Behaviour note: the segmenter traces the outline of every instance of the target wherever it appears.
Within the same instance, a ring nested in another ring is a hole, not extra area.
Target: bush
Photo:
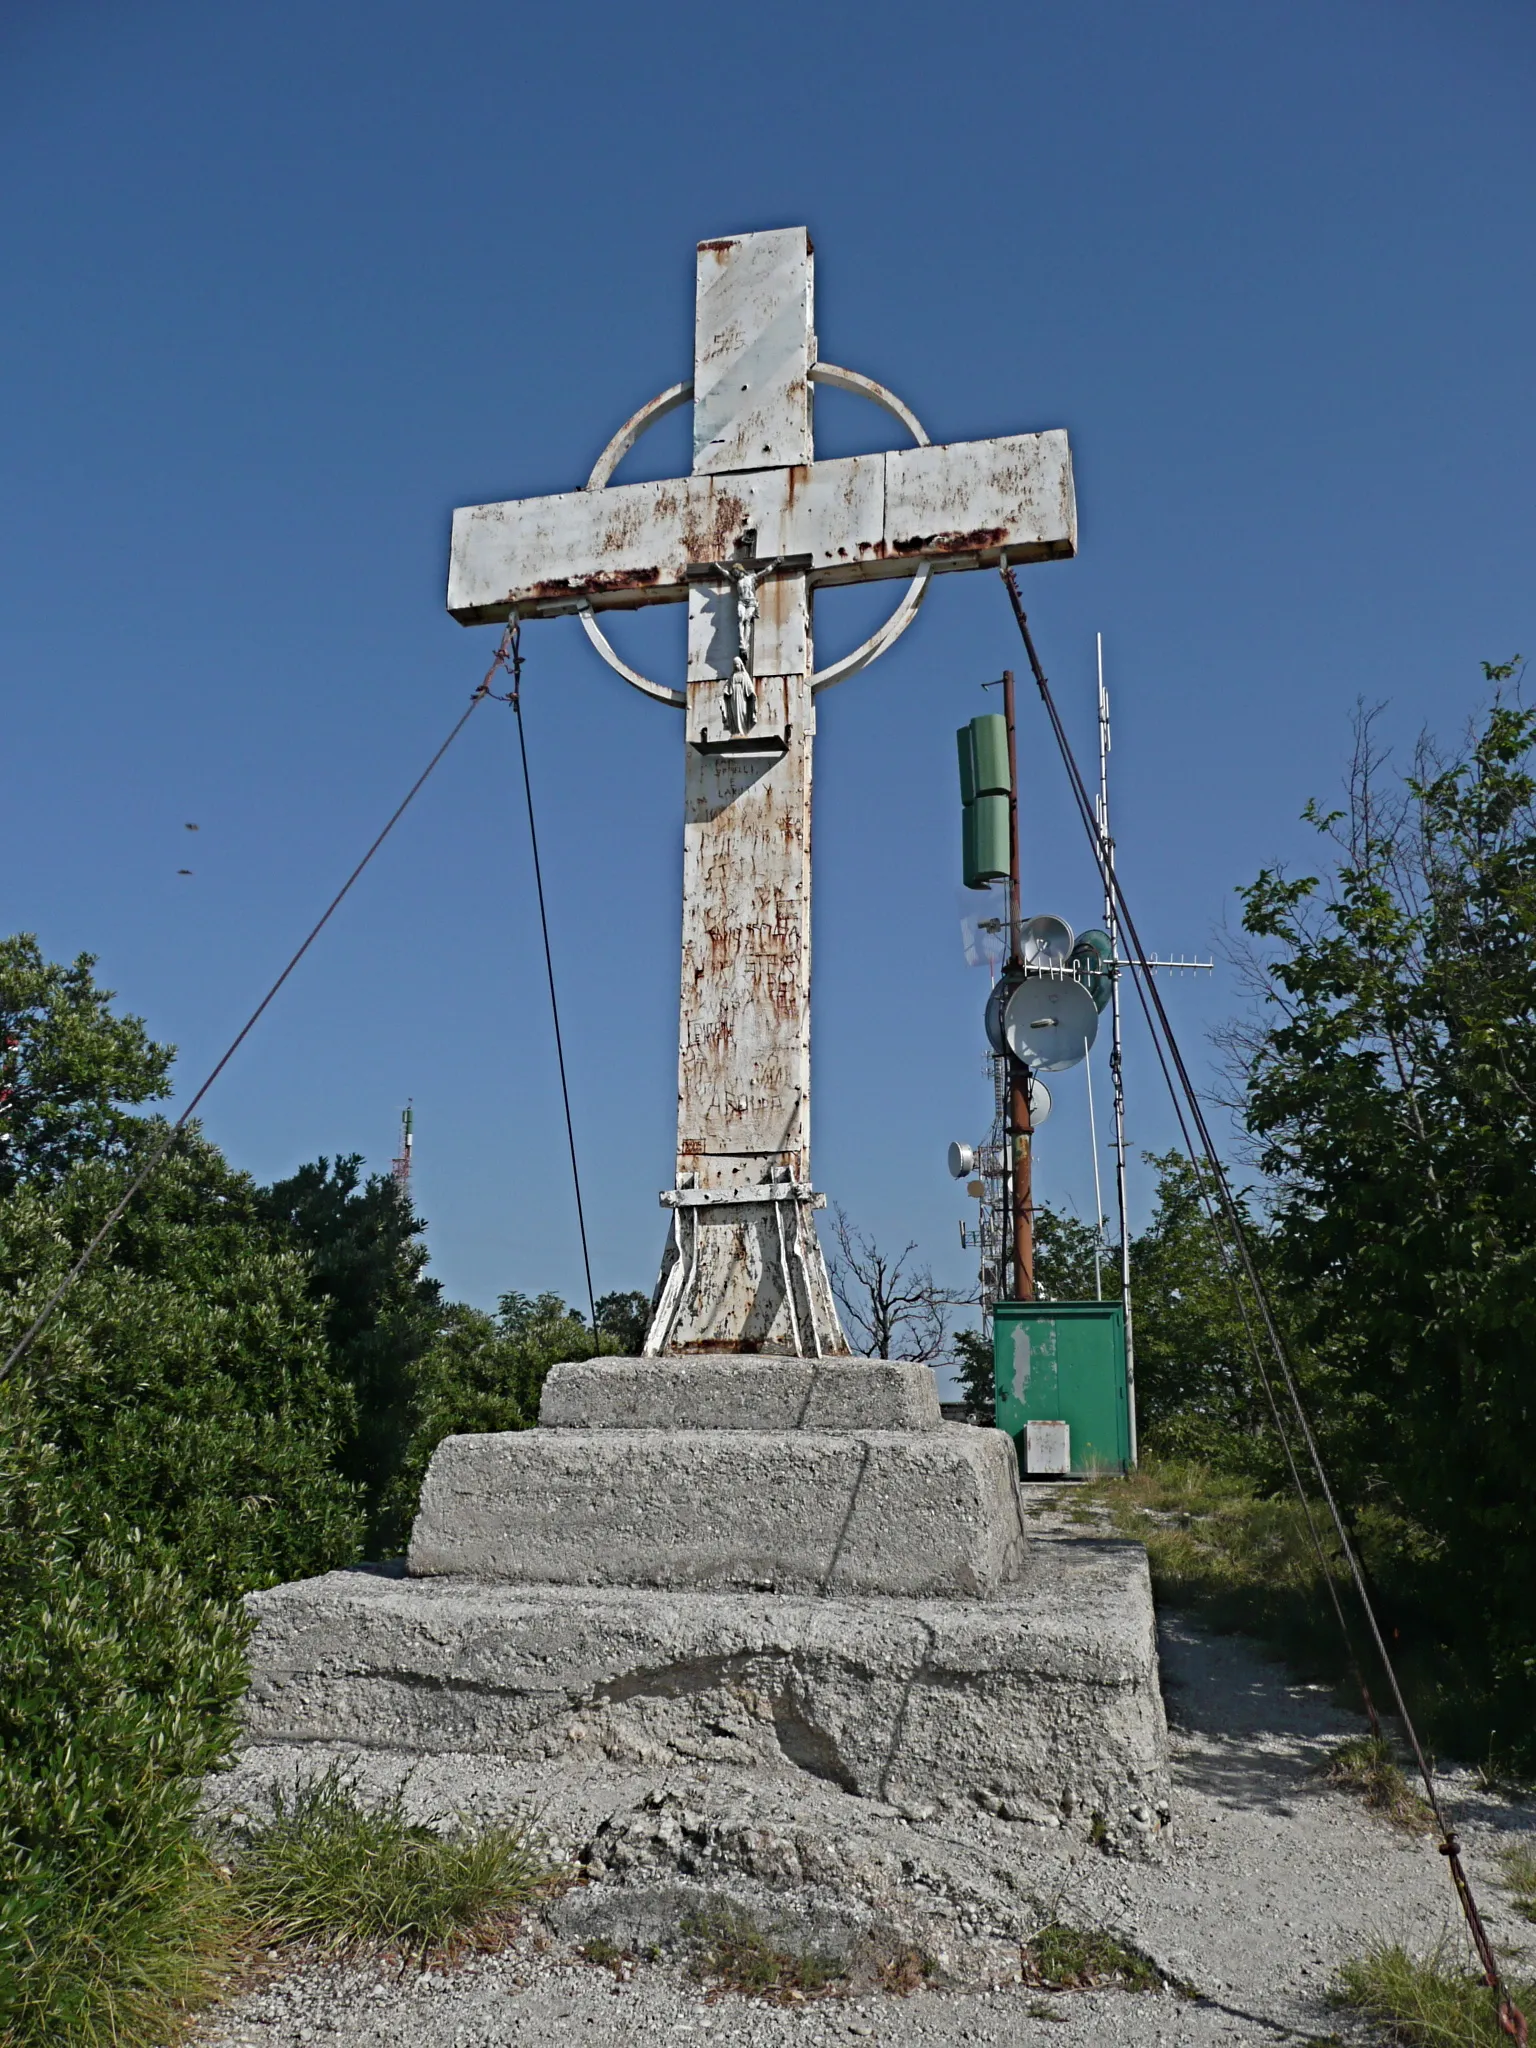
[[[443,1310],[438,1338],[419,1364],[413,1424],[385,1509],[388,1524],[402,1547],[415,1515],[422,1483],[435,1446],[447,1436],[534,1427],[544,1382],[556,1362],[625,1349],[633,1330],[620,1326],[613,1335],[601,1331],[596,1344],[583,1318],[554,1293],[531,1297],[511,1291],[502,1296],[496,1317],[456,1302]],[[633,1301],[636,1297],[604,1297],[606,1303]]]
[[[185,1574],[200,1593],[219,1599],[352,1561],[360,1551],[361,1523],[355,1491],[334,1466],[353,1413],[349,1390],[333,1371],[302,1255],[277,1245],[256,1212],[255,1186],[194,1132],[187,1130],[125,1214],[98,1261],[72,1289],[25,1362],[40,1427],[55,1446],[85,1524],[131,1526],[140,1532],[142,1559]],[[12,1343],[120,1195],[129,1166],[86,1160],[52,1188],[24,1188],[0,1208],[0,1337]],[[140,1131],[139,1155],[164,1128],[150,1123]]]
[[[211,1994],[230,1933],[226,1891],[195,1830],[200,1777],[222,1760],[234,1731],[234,1709],[244,1683],[242,1619],[156,1564],[134,1532],[104,1521],[92,1534],[66,1509],[67,1476],[40,1438],[25,1391],[8,1387],[0,1398],[0,2037],[16,2048],[147,2048],[166,2039],[183,2010]]]

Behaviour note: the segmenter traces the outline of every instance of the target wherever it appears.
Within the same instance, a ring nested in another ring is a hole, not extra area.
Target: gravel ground
[[[1328,2007],[1325,1988],[1340,1956],[1373,1934],[1426,1944],[1454,1927],[1453,1898],[1434,1843],[1403,1834],[1318,1778],[1317,1761],[1329,1742],[1362,1726],[1317,1688],[1298,1685],[1242,1638],[1209,1636],[1179,1616],[1164,1616],[1160,1636],[1176,1785],[1172,1823],[1148,1859],[1111,1858],[1068,1834],[986,1815],[884,1809],[788,1771],[779,1783],[699,1767],[659,1772],[641,1761],[538,1778],[486,1757],[356,1759],[363,1784],[406,1783],[420,1811],[535,1812],[553,1844],[567,1853],[592,1840],[611,1815],[641,1843],[635,1861],[572,1893],[553,1926],[528,1926],[509,1949],[444,1972],[300,1965],[244,1993],[203,2024],[206,2048],[316,2042],[354,2048],[501,2048],[502,2044],[721,2041],[744,2044],[897,2043],[1203,2044],[1337,2038],[1350,2031]],[[925,1903],[929,1942],[973,1988],[821,2000],[788,2009],[706,1992],[673,1964],[638,1962],[624,1982],[576,1954],[583,1926],[618,1928],[637,1899],[674,1911],[679,1885],[713,1878],[738,1896],[800,1900],[806,1927],[830,1925],[837,1892],[773,1884],[773,1860],[790,1842],[826,1844],[839,1859],[848,1899],[867,1897],[883,1872],[887,1897]],[[1004,1979],[1017,1965],[1017,1928],[1050,1917],[1121,1934],[1199,1993],[1040,1992]],[[1536,1930],[1513,1913],[1499,1880],[1498,1846],[1522,1833],[1536,1841],[1536,1811],[1481,1790],[1470,1772],[1444,1779],[1494,1942],[1531,1967]],[[312,1751],[266,1751],[252,1756],[219,1786],[225,1802],[256,1798],[262,1781],[328,1760]]]

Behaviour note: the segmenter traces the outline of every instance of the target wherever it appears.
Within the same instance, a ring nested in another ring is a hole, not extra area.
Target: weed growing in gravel
[[[1492,1793],[1518,1803],[1527,1803],[1536,1798],[1536,1780],[1529,1772],[1510,1767],[1507,1760],[1494,1748],[1483,1762],[1477,1766],[1475,1774],[1478,1788],[1485,1793]]]
[[[1508,2037],[1500,2030],[1491,1993],[1481,1977],[1460,1963],[1460,1945],[1443,1944],[1423,1958],[1415,1957],[1399,1944],[1381,1942],[1373,1944],[1341,1967],[1333,1992],[1336,2003],[1371,2020],[1405,2048],[1508,2048]],[[1511,1997],[1528,2015],[1536,2010],[1536,1985],[1505,1980]]]
[[[632,1980],[637,1963],[642,1959],[653,1962],[660,1959],[661,1949],[654,1945],[637,1952],[634,1948],[622,1948],[604,1937],[593,1937],[581,1945],[580,1952],[585,1960],[610,1972],[618,1983],[626,1983]]]
[[[408,1820],[400,1790],[374,1806],[359,1800],[354,1783],[335,1765],[319,1777],[295,1785],[291,1793],[273,1786],[271,1819],[247,1825],[233,1872],[235,1898],[255,1940],[266,1946],[303,1942],[334,1955],[370,1948],[398,1949],[414,1957],[498,1946],[521,1908],[549,1891],[556,1878],[525,1828],[498,1824],[470,1835]]]
[[[699,1981],[712,1983],[718,1991],[734,1991],[776,2004],[793,2004],[830,1994],[843,1976],[842,1966],[832,1957],[814,1951],[780,1945],[785,1937],[764,1931],[747,1913],[727,1905],[688,1917],[683,1930],[692,1950],[691,1970]]]
[[[1434,1826],[1433,1815],[1426,1801],[1415,1792],[1395,1758],[1390,1742],[1382,1736],[1357,1736],[1346,1739],[1332,1748],[1320,1768],[1330,1783],[1358,1791],[1367,1807],[1409,1832],[1426,1832]]]
[[[1164,1980],[1156,1965],[1144,1953],[1104,1932],[1079,1929],[1053,1921],[1034,1934],[1024,1946],[1024,1982],[1043,1989],[1062,1990],[1112,1986],[1136,1992],[1159,1990]]]
[[[1536,1921],[1536,1849],[1521,1843],[1506,1849],[1503,1856],[1506,1879],[1513,1893],[1516,1907],[1528,1920]]]

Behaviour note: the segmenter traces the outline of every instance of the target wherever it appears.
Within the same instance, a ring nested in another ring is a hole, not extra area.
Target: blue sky
[[[1172,0],[988,9],[438,4],[15,0],[0,27],[0,213],[6,305],[0,421],[0,665],[5,698],[0,920],[62,957],[88,948],[125,1003],[176,1044],[189,1093],[429,754],[486,666],[494,636],[449,622],[441,605],[453,505],[575,487],[618,422],[690,368],[692,245],[703,236],[806,222],[817,245],[821,350],[893,386],[939,440],[1065,425],[1076,451],[1081,555],[1023,577],[1040,648],[1081,746],[1091,748],[1094,631],[1106,637],[1122,871],[1149,946],[1203,951],[1260,865],[1310,859],[1301,804],[1336,787],[1356,698],[1390,700],[1390,733],[1455,732],[1484,698],[1479,662],[1531,650],[1536,17],[1521,0]],[[417,1106],[417,1196],[447,1289],[487,1305],[503,1287],[582,1293],[511,720],[487,706],[206,1104],[209,1133],[262,1178],[340,1150],[386,1165],[406,1096]],[[952,734],[1018,646],[997,578],[949,576],[887,660],[821,700],[817,771],[814,1145],[817,1183],[882,1240],[915,1238],[947,1279],[968,1277],[944,1146],[985,1131],[981,975],[963,966],[957,927],[958,816]],[[681,781],[679,721],[621,686],[561,620],[528,628],[526,702],[598,1288],[652,1285],[662,1244],[673,1126]],[[1035,706],[1023,720],[1029,906],[1097,923],[1096,886]],[[1041,1193],[1089,1214],[1093,1195],[1079,1074],[1038,1146]],[[1197,1058],[1238,994],[1225,973],[1170,986],[1173,1014]],[[1140,1148],[1173,1141],[1148,1052],[1131,1038],[1131,1137]],[[818,652],[846,645],[890,590],[822,600]],[[681,619],[650,613],[622,635],[634,659],[679,669]],[[847,400],[817,409],[821,452],[888,444]],[[685,464],[680,432],[646,449],[650,474]]]

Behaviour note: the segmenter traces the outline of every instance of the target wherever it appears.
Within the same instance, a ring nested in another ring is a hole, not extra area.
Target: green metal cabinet
[[[998,1300],[992,1312],[997,1427],[1014,1437],[1022,1470],[1026,1470],[1024,1431],[1028,1421],[1061,1420],[1069,1425],[1071,1470],[1075,1477],[1130,1470],[1131,1436],[1122,1304],[1117,1301],[1054,1302]]]

